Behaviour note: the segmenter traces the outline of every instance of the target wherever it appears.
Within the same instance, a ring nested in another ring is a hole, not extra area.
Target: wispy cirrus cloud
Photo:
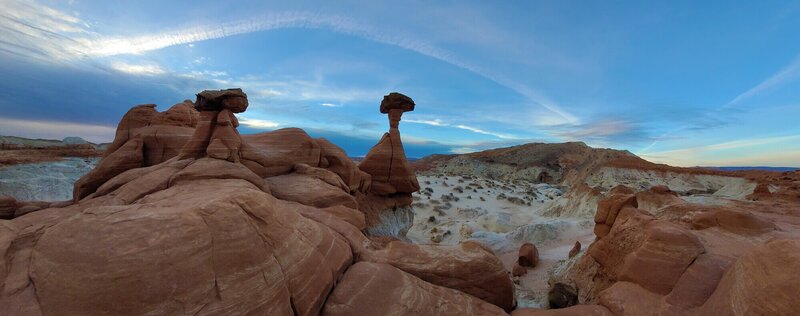
[[[791,80],[800,77],[800,55],[799,55],[787,65],[771,76],[750,89],[737,96],[732,100],[720,108],[722,109],[730,107],[740,103],[752,97],[770,90],[782,85]]]
[[[162,68],[158,65],[154,64],[134,64],[123,62],[116,61],[111,63],[111,68],[117,71],[129,74],[138,75],[158,75],[167,73],[167,71]]]
[[[0,34],[4,40],[0,49],[17,55],[25,55],[46,61],[60,60],[65,61],[130,54],[138,54],[167,47],[255,32],[289,28],[324,29],[406,49],[447,63],[469,71],[506,87],[529,99],[533,103],[552,113],[551,124],[577,124],[580,120],[553,101],[528,86],[486,70],[461,58],[456,54],[440,48],[418,37],[378,28],[353,18],[325,12],[293,11],[277,12],[236,20],[170,29],[156,33],[133,36],[116,36],[96,33],[78,17],[34,2],[8,0],[0,25]]]
[[[488,135],[496,137],[500,139],[518,139],[520,138],[513,135],[489,131],[482,129],[466,125],[460,124],[453,124],[447,123],[439,119],[426,120],[410,119],[405,119],[402,121],[417,124],[422,124],[440,127],[450,127],[469,131],[480,134]]]
[[[257,119],[252,119],[239,116],[238,119],[240,124],[245,126],[257,129],[262,129],[271,130],[279,127],[281,124],[277,122],[273,121]]]

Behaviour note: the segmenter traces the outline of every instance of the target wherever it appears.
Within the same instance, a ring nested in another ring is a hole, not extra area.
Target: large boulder
[[[462,292],[428,283],[389,264],[359,262],[349,268],[344,276],[326,302],[323,314],[328,315],[468,315],[505,315],[504,311],[500,308]]]
[[[358,206],[354,197],[340,187],[332,185],[318,178],[312,176],[296,173],[267,178],[266,180],[273,195],[280,199],[298,202],[302,204],[323,208],[340,205],[352,208],[357,208]]]
[[[433,245],[417,245],[399,241],[394,241],[387,244],[384,248],[366,252],[359,255],[361,260],[379,263],[387,263],[430,283],[458,290],[484,300],[500,307],[508,311],[514,306],[514,290],[512,282],[501,262],[491,251],[474,242],[464,242],[455,246]]]

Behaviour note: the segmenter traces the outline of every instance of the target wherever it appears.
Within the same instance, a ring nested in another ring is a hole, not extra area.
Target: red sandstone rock
[[[393,110],[401,110],[402,112],[406,112],[413,111],[415,107],[414,101],[409,97],[397,92],[392,92],[385,96],[384,97],[380,105],[380,112],[386,114]]]
[[[672,195],[677,196],[677,193],[672,191],[668,186],[664,185],[655,185],[657,186],[652,186],[649,191],[653,193],[662,194],[668,194]]]
[[[355,198],[341,188],[329,184],[315,177],[296,173],[267,178],[266,181],[269,185],[271,191],[274,196],[281,199],[298,202],[302,204],[309,205],[322,208],[340,205],[352,208],[358,208]]]
[[[738,211],[726,209],[713,209],[709,211],[694,214],[691,220],[692,228],[700,230],[712,227],[719,227],[738,234],[749,235],[754,235],[766,233],[775,230],[775,225],[769,221],[746,211]]]
[[[526,268],[519,265],[519,263],[514,263],[514,265],[511,272],[512,272],[512,276],[516,277],[523,276],[527,274],[527,270]]]
[[[513,316],[609,316],[614,315],[606,308],[601,305],[576,305],[571,307],[556,309],[551,309],[546,310],[544,309],[524,308],[515,310],[510,314]]]
[[[341,205],[338,205],[329,207],[325,208],[322,208],[321,211],[329,213],[338,218],[352,225],[358,229],[358,230],[362,230],[366,228],[366,223],[364,213],[352,208]]]
[[[573,257],[579,253],[581,249],[581,243],[578,241],[577,240],[574,246],[570,251],[568,254],[568,258],[572,258]]]
[[[328,315],[390,315],[395,314],[414,315],[505,315],[504,311],[498,307],[461,292],[444,287],[431,284],[390,265],[364,262],[359,262],[348,269],[341,281],[327,300],[323,314]]]
[[[414,110],[414,104],[411,99],[401,94],[394,93],[384,97],[381,107],[381,113],[389,113],[390,125],[389,133],[384,134],[379,143],[372,148],[358,166],[359,169],[371,175],[372,182],[370,191],[380,195],[389,195],[397,193],[411,193],[419,191],[419,185],[414,172],[406,158],[398,128],[402,112]]]
[[[286,128],[270,132],[245,135],[241,135],[244,142],[241,151],[243,161],[249,160],[261,166],[262,170],[259,176],[268,177],[290,173],[296,163],[302,163],[314,167],[319,166],[321,158],[321,152],[320,145],[306,133],[302,130],[297,128]]]
[[[792,315],[797,313],[797,293],[800,293],[800,275],[796,272],[800,270],[800,240],[775,239],[758,246],[738,259],[724,275],[712,295],[698,311],[699,315]]]
[[[286,209],[282,203],[243,180],[198,180],[178,185],[149,195],[138,203],[130,205],[88,207],[77,204],[67,209],[42,210],[11,221],[7,227],[0,227],[0,239],[13,243],[0,242],[1,251],[12,260],[2,262],[4,272],[0,277],[8,290],[0,298],[4,311],[13,314],[36,312],[47,314],[168,314],[188,311],[201,314],[290,314],[293,310],[301,314],[318,314],[337,277],[343,273],[353,259],[346,241],[329,229]],[[35,282],[37,296],[30,296]]]
[[[523,267],[534,267],[538,264],[539,260],[538,250],[534,244],[528,243],[524,243],[520,248],[518,254],[518,259],[517,263]]]
[[[691,264],[678,280],[671,292],[666,298],[666,302],[680,307],[684,309],[689,309],[697,307],[703,304],[709,297],[717,287],[725,269],[729,266],[729,260],[719,256],[706,254],[702,254]]]
[[[638,285],[630,282],[618,282],[600,294],[599,303],[608,309],[614,315],[658,315],[661,308],[660,296],[654,293],[650,292]]]
[[[142,167],[144,162],[142,155],[142,151],[143,141],[138,138],[133,138],[128,141],[121,147],[109,155],[104,157],[93,170],[82,177],[74,184],[73,197],[76,202],[93,193],[105,182],[127,170]]]
[[[194,106],[200,111],[216,111],[229,110],[234,113],[240,113],[245,111],[248,106],[248,102],[246,94],[240,89],[236,88],[237,89],[213,90],[206,90],[197,94],[197,98]]]
[[[666,221],[656,220],[647,224],[642,245],[626,257],[618,278],[623,281],[630,281],[639,285],[650,291],[663,295],[668,294],[689,265],[693,262],[698,255],[704,252],[704,247],[697,237],[684,227]]]
[[[618,214],[623,207],[628,206],[636,207],[638,204],[635,195],[625,194],[614,194],[605,199],[599,201],[597,207],[594,220],[598,225],[596,225],[595,232],[598,238],[602,238],[608,233],[615,222]]]
[[[618,185],[614,187],[609,191],[610,196],[611,195],[618,194],[635,194],[635,192],[630,188],[624,185]]]
[[[0,219],[10,219],[14,217],[14,214],[17,209],[17,202],[15,198],[10,196],[0,196]]]
[[[181,103],[175,104],[166,111],[154,114],[148,125],[163,125],[195,128],[198,122],[199,112],[194,108],[194,104],[189,100],[185,100]]]
[[[362,233],[371,215],[411,203],[411,191],[382,196],[370,193],[371,176],[357,169],[333,144],[320,145],[301,130],[289,129],[247,137],[238,136],[235,112],[246,107],[246,100],[208,98],[196,113],[187,101],[159,114],[152,105],[133,108],[121,122],[115,147],[88,175],[75,184],[76,203],[42,204],[46,208],[0,224],[0,278],[0,306],[9,314],[272,314],[318,315],[324,307],[327,314],[371,311],[377,298],[386,302],[379,306],[393,312],[439,310],[441,314],[503,314],[514,306],[513,284],[499,259],[488,249],[472,241],[452,246],[414,245],[390,238],[369,238]],[[377,267],[374,273],[358,274],[360,267]],[[390,116],[398,118],[398,109],[389,109]],[[157,131],[173,131],[164,139]],[[353,287],[366,287],[369,291],[352,291]],[[369,302],[355,306],[348,302]]]
[[[484,300],[508,311],[513,307],[513,285],[501,261],[489,250],[474,242],[464,242],[458,245],[449,246],[441,245],[418,245],[401,242],[390,242],[384,248],[366,252],[359,255],[360,260],[365,261],[390,264],[421,279],[434,284],[458,290]]]
[[[350,192],[353,193],[358,190],[362,189],[361,181],[363,172],[357,166],[346,154],[342,149],[323,138],[317,138],[316,143],[320,146],[321,156],[326,162],[326,166],[319,166],[337,174],[344,182],[350,188]]]

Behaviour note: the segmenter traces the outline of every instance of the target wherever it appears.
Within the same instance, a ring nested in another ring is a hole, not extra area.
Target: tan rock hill
[[[275,315],[360,314],[379,313],[504,314],[515,306],[512,281],[498,258],[487,248],[471,242],[448,246],[409,244],[392,237],[369,238],[364,232],[373,213],[405,206],[412,201],[396,194],[410,194],[415,179],[409,168],[388,168],[391,179],[378,179],[379,185],[395,186],[392,195],[375,188],[373,178],[347,159],[343,151],[327,141],[313,139],[297,128],[240,137],[234,113],[246,110],[246,95],[240,90],[202,91],[195,104],[185,101],[160,114],[150,105],[134,107],[120,121],[116,138],[97,167],[75,184],[75,200],[0,221],[0,298],[1,314],[18,315],[250,314]],[[390,152],[402,152],[401,142],[392,142]],[[3,209],[17,206],[14,200],[3,199]]]
[[[436,173],[477,176],[502,180],[524,180],[569,186],[585,184],[604,192],[618,185],[623,185],[636,190],[645,190],[655,185],[664,185],[681,194],[719,192],[731,196],[743,197],[751,193],[756,184],[744,178],[744,173],[730,172],[701,168],[682,168],[648,162],[627,151],[601,148],[592,148],[581,142],[570,142],[566,143],[533,143],[466,154],[450,155],[432,155],[413,162],[414,167],[423,174]]]

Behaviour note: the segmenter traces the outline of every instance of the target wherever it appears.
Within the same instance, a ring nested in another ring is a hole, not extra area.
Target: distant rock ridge
[[[389,108],[390,132],[376,146],[363,171],[340,148],[324,139],[312,139],[303,130],[291,128],[250,135],[239,135],[235,115],[248,107],[245,93],[238,89],[200,92],[195,102],[185,101],[159,113],[152,104],[132,107],[119,122],[114,141],[96,167],[74,184],[74,201],[53,204],[0,223],[0,252],[5,254],[0,263],[0,305],[4,313],[19,315],[195,314],[332,315],[415,313],[449,314],[454,313],[503,315],[514,307],[514,288],[509,275],[492,251],[472,241],[450,246],[409,244],[399,236],[372,236],[366,233],[383,218],[408,206],[418,183],[404,156],[397,128],[402,108]],[[19,202],[6,198],[0,199],[0,217],[15,213]],[[402,97],[400,107],[409,105]]]

